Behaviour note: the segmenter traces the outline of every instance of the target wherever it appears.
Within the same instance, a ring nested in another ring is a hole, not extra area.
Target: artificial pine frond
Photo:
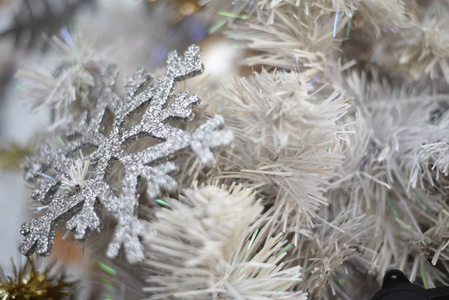
[[[38,43],[41,34],[45,34],[50,37],[59,32],[59,30],[67,24],[76,11],[81,5],[90,3],[94,0],[80,0],[72,1],[66,0],[62,1],[46,0],[22,0],[19,10],[14,19],[14,23],[10,25],[10,27],[0,33],[0,37],[10,36],[14,37],[16,46],[21,46],[22,44],[24,48],[30,48]]]
[[[416,81],[423,79],[427,76],[432,80],[443,77],[447,82],[449,78],[449,67],[448,63],[449,51],[447,46],[448,40],[449,24],[446,17],[449,11],[449,5],[443,1],[415,1],[395,3],[396,1],[360,1],[360,6],[371,6],[378,2],[387,10],[380,16],[376,13],[370,18],[378,21],[374,32],[370,31],[365,24],[364,20],[368,18],[368,13],[357,12],[353,14],[352,26],[347,28],[347,37],[342,48],[345,59],[356,59],[361,67],[368,65],[381,69],[392,77],[410,77]],[[392,21],[380,22],[387,17]],[[350,34],[350,28],[356,29]],[[367,10],[372,12],[375,10]]]
[[[349,36],[349,31],[351,27],[358,28],[364,28],[365,31],[373,31],[377,35],[382,34],[386,27],[397,27],[404,26],[407,21],[407,7],[405,2],[400,0],[385,1],[379,0],[372,0],[368,1],[362,0],[319,0],[306,3],[303,5],[315,6],[323,8],[324,11],[329,10],[336,14],[335,18],[336,22],[340,22],[339,16],[343,14],[349,16],[344,25],[347,33],[346,36]]]
[[[75,291],[77,282],[69,280],[67,275],[63,269],[58,270],[54,270],[55,262],[41,271],[38,262],[35,257],[29,257],[23,266],[19,267],[13,262],[13,276],[5,276],[4,272],[0,267],[0,297],[4,300],[20,299],[29,300],[39,300],[74,299]]]
[[[417,21],[411,22],[399,30],[397,34],[391,36],[390,40],[398,58],[399,68],[405,69],[416,80],[425,75],[429,75],[432,80],[442,74],[448,83],[449,81],[449,22],[446,17],[449,12],[449,6],[435,1]]]
[[[335,24],[335,14],[322,14],[320,9],[316,7],[310,11],[306,11],[301,7],[293,5],[284,5],[265,11],[259,11],[253,16],[241,22],[235,22],[230,25],[230,29],[224,33],[234,39],[238,40],[241,46],[253,50],[255,54],[244,61],[249,65],[258,65],[289,69],[304,70],[308,73],[314,75],[322,74],[327,66],[335,57],[337,47],[335,35],[343,30],[347,16],[342,14],[339,22]]]
[[[225,100],[222,111],[236,137],[232,154],[219,161],[218,177],[237,180],[257,190],[262,189],[268,203],[273,202],[278,209],[276,216],[282,219],[284,232],[291,226],[297,226],[305,222],[311,225],[318,209],[327,203],[323,193],[330,180],[336,176],[336,170],[341,167],[343,160],[340,145],[349,136],[346,127],[351,125],[351,120],[344,120],[350,100],[331,88],[323,87],[304,76],[294,72],[288,73],[277,72],[273,73],[262,72],[247,78],[240,78],[221,95]]]
[[[303,266],[303,280],[300,285],[304,290],[310,293],[310,299],[323,299],[323,295],[331,295],[330,299],[335,299],[337,292],[334,286],[333,281],[337,278],[344,267],[350,263],[357,260],[358,271],[367,274],[370,265],[368,260],[364,259],[361,254],[369,250],[360,246],[369,241],[374,233],[373,226],[373,217],[367,215],[361,214],[355,217],[349,216],[351,208],[340,211],[337,215],[327,214],[327,220],[317,221],[314,228],[307,230],[297,230],[295,234],[294,241],[295,247],[289,256],[287,265],[294,265],[298,264]],[[347,274],[346,278],[348,282],[353,279],[351,274]],[[347,291],[350,296],[351,292]]]
[[[258,227],[262,207],[259,202],[254,202],[254,193],[239,186],[226,187],[206,186],[185,191],[186,197],[179,199],[183,202],[167,200],[168,208],[163,208],[156,212],[156,219],[152,224],[155,233],[148,233],[144,238],[146,253],[145,265],[155,274],[148,278],[149,287],[143,289],[150,294],[150,299],[300,299],[306,299],[306,293],[293,291],[292,287],[301,281],[300,265],[283,268],[286,251],[292,246],[285,243],[281,234],[272,235],[269,226]]]

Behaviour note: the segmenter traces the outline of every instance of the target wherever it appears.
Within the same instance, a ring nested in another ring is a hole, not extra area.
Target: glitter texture
[[[107,250],[107,256],[112,258],[117,256],[123,247],[127,260],[132,263],[140,261],[143,257],[142,247],[139,238],[143,233],[148,232],[148,223],[137,218],[138,195],[137,190],[139,178],[146,181],[146,191],[149,198],[156,198],[162,190],[171,191],[177,187],[177,182],[168,174],[178,169],[170,160],[188,148],[195,152],[203,164],[209,164],[214,158],[211,149],[227,145],[232,141],[233,135],[230,131],[222,130],[223,120],[222,116],[216,116],[208,120],[191,133],[169,125],[167,121],[174,119],[188,121],[193,117],[192,109],[200,103],[199,98],[186,92],[174,93],[176,83],[199,74],[203,71],[203,66],[199,59],[199,47],[192,45],[181,57],[175,52],[168,54],[166,75],[154,81],[144,70],[140,70],[125,80],[127,95],[124,102],[113,91],[118,72],[118,68],[112,64],[95,73],[96,85],[90,93],[97,99],[95,108],[80,119],[69,123],[66,129],[66,146],[60,149],[53,149],[47,144],[41,145],[38,155],[27,159],[24,163],[26,180],[37,185],[32,195],[33,199],[48,206],[46,213],[40,217],[24,223],[20,231],[25,238],[20,247],[20,252],[28,256],[35,252],[41,255],[47,255],[51,252],[56,226],[61,222],[67,219],[66,228],[75,232],[75,239],[84,240],[90,231],[99,230],[100,219],[95,210],[100,203],[118,222]],[[130,144],[149,135],[161,141],[136,153],[129,153],[125,150]],[[114,164],[118,160],[124,168],[120,193],[113,189],[109,180]],[[81,165],[88,166],[88,170],[82,169],[83,177],[82,184],[72,184],[69,190],[63,182],[72,177],[74,170]],[[81,163],[75,154],[86,148],[96,149],[81,159],[89,163]],[[143,117],[133,127],[128,126],[132,118],[140,113]],[[42,173],[51,174],[52,178],[42,177]],[[112,111],[113,119],[107,117]],[[109,123],[110,131],[105,129]]]

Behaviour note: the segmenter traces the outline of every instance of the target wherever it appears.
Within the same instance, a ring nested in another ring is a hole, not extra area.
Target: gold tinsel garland
[[[32,300],[41,300],[72,299],[75,292],[76,281],[71,281],[67,279],[68,276],[64,270],[53,271],[55,264],[55,262],[48,266],[42,271],[39,270],[39,264],[34,257],[30,257],[22,267],[19,267],[12,261],[13,276],[6,276],[0,267],[0,299],[5,300],[15,299]]]

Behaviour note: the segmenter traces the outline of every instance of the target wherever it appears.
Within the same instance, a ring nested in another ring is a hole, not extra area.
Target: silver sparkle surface
[[[167,60],[167,74],[155,81],[141,69],[125,80],[127,95],[124,101],[113,91],[119,69],[113,65],[96,69],[94,76],[96,85],[90,94],[96,98],[95,108],[80,119],[69,123],[66,128],[67,140],[65,147],[53,150],[48,144],[41,145],[38,155],[27,159],[24,163],[25,175],[26,180],[35,184],[36,188],[32,194],[33,199],[49,207],[43,216],[24,223],[20,231],[25,237],[19,248],[20,252],[28,256],[35,252],[41,255],[47,255],[51,252],[56,226],[67,219],[66,228],[73,231],[76,239],[84,240],[90,231],[99,229],[101,221],[95,209],[100,202],[107,212],[116,219],[117,225],[106,253],[108,257],[116,257],[122,248],[128,261],[132,263],[140,261],[143,257],[143,250],[138,238],[148,230],[148,223],[137,218],[137,191],[138,177],[147,181],[147,193],[150,198],[155,198],[164,190],[170,191],[177,187],[177,183],[169,174],[177,170],[176,164],[168,161],[185,150],[190,149],[196,153],[203,164],[208,164],[214,159],[211,149],[229,144],[233,138],[231,131],[223,130],[223,117],[216,116],[208,120],[194,131],[190,132],[169,125],[167,121],[173,119],[188,121],[193,117],[192,109],[200,103],[197,96],[182,92],[175,95],[174,90],[176,83],[199,74],[203,71],[203,66],[199,59],[199,48],[193,44],[181,57],[175,52],[170,53]],[[66,190],[61,183],[63,178],[69,178],[69,172],[76,159],[73,155],[81,150],[95,146],[95,151],[83,158],[90,162],[89,175],[78,189]],[[114,161],[120,161],[124,167],[121,192],[116,194],[108,181]],[[131,143],[146,136],[151,136],[163,142],[136,153],[126,153],[126,147]],[[105,119],[108,110],[114,113],[112,128],[108,135],[104,135]],[[131,128],[127,125],[133,116],[143,111],[142,120]]]

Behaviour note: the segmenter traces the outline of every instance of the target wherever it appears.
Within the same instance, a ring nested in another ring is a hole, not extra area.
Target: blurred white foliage
[[[389,268],[397,268],[408,271],[413,281],[419,269],[424,274],[432,274],[440,281],[445,282],[444,275],[423,258],[446,261],[449,257],[441,255],[449,236],[449,232],[446,228],[448,206],[445,201],[446,179],[440,178],[444,171],[444,161],[448,160],[442,143],[449,132],[447,124],[448,112],[442,109],[441,103],[447,100],[447,95],[432,94],[418,85],[411,85],[404,82],[397,86],[380,79],[374,72],[369,80],[366,75],[353,72],[346,77],[346,92],[354,97],[354,111],[360,122],[355,131],[354,142],[350,147],[346,161],[353,160],[350,164],[345,164],[342,178],[334,182],[328,192],[329,200],[337,211],[347,211],[352,218],[362,214],[368,214],[374,217],[374,237],[361,245],[370,251],[364,253],[364,257],[370,262],[365,267],[378,275],[379,280]],[[360,149],[360,154],[354,155],[354,149]]]
[[[432,80],[442,74],[448,83],[449,81],[449,22],[446,17],[449,12],[449,5],[440,3],[437,1],[433,1],[432,5],[424,12],[420,19],[416,21],[412,21],[399,30],[398,34],[392,36],[386,42],[391,42],[397,56],[400,67],[405,68],[415,80],[425,75],[429,75]]]
[[[58,119],[62,118],[64,114],[67,115],[67,110],[74,105],[82,107],[86,107],[90,106],[88,97],[89,91],[94,86],[94,79],[90,69],[93,64],[103,59],[102,55],[92,48],[94,46],[86,42],[80,37],[71,38],[68,35],[64,41],[54,36],[52,41],[57,51],[55,55],[62,63],[54,73],[36,65],[33,69],[19,69],[17,76],[20,80],[20,89],[23,98],[32,103],[34,111],[47,107],[56,110]]]
[[[229,1],[205,0],[200,2],[205,5],[206,13],[213,19],[219,16],[218,24],[226,23],[224,32],[228,37],[238,40],[241,47],[256,51],[244,61],[249,65],[260,65],[291,69],[300,69],[311,74],[322,74],[330,66],[337,65],[337,59],[341,54],[339,50],[341,43],[346,37],[346,32],[352,28],[362,28],[379,36],[388,27],[400,27],[407,23],[407,12],[405,3],[399,0],[389,1],[370,1],[352,0],[346,1],[332,0],[307,1],[285,0],[251,0]]]

